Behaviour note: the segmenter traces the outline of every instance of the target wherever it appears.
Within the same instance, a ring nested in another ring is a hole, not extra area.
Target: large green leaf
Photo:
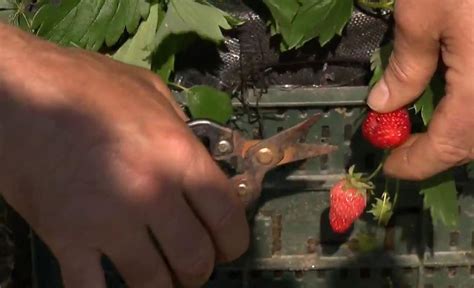
[[[151,69],[165,82],[169,82],[172,73],[174,69],[175,61],[175,55],[172,50],[171,53],[167,53],[165,50],[160,48],[157,53],[154,54],[152,65]]]
[[[444,225],[453,227],[458,225],[459,213],[457,199],[457,192],[452,172],[448,171],[437,175],[428,180],[423,182],[421,192],[424,196],[424,208],[430,210],[434,223],[441,221]]]
[[[232,28],[236,24],[241,23],[236,19],[235,19],[225,12],[204,2],[200,3],[193,0],[170,0],[168,3],[168,9],[164,19],[157,32],[154,45],[159,46],[169,35],[176,34],[196,33],[203,39],[209,40],[218,43],[222,42],[224,39],[221,29],[227,30]]]
[[[175,55],[184,49],[198,37],[202,39],[209,40],[215,43],[221,43],[224,39],[221,29],[226,30],[233,28],[233,26],[241,24],[239,20],[232,17],[225,12],[205,2],[197,2],[194,0],[171,0],[168,2],[166,14],[161,17],[158,30],[156,34],[152,49],[155,49],[152,65],[152,70],[156,72],[164,81],[168,81],[174,69]]]
[[[174,68],[176,54],[188,48],[191,43],[197,39],[196,34],[190,33],[186,34],[173,34],[167,37],[158,47],[154,54],[152,64],[152,70],[156,72],[164,81],[168,81],[172,72],[173,72]]]
[[[151,69],[160,76],[163,81],[168,82],[171,74],[174,68],[175,60],[175,53],[177,53],[175,47],[168,45],[162,42],[157,49],[153,55]],[[159,16],[158,27],[160,27],[166,14],[165,10],[162,6],[159,10]],[[170,41],[169,36],[167,41]]]
[[[274,19],[274,23],[273,32],[281,34],[285,45],[282,46],[288,49],[299,48],[312,39],[319,37],[319,41],[322,46],[326,44],[337,35],[341,35],[344,27],[350,19],[354,7],[353,1],[341,0],[263,0],[271,12]]]
[[[291,32],[292,22],[298,11],[300,6],[296,0],[263,0],[263,1],[269,9],[273,17],[273,21],[272,34],[280,33],[284,40],[290,38]]]
[[[319,41],[321,45],[327,44],[331,39],[337,35],[342,35],[342,32],[345,26],[350,19],[354,8],[353,1],[341,0],[332,0],[336,3],[332,7],[330,11],[328,12],[327,17],[321,25],[315,28],[319,30]],[[306,40],[308,41],[312,39],[311,38]]]
[[[113,58],[128,64],[148,69],[151,69],[151,59],[152,51],[149,49],[154,39],[158,24],[160,4],[156,3],[150,7],[150,13],[147,19],[141,23],[135,35],[124,43],[113,56]]]
[[[149,2],[146,0],[98,0],[94,1],[82,0],[63,0],[56,4],[52,1],[42,0],[39,9],[33,19],[33,26],[36,34],[46,39],[68,46],[72,45],[95,51],[101,48],[104,43],[109,46],[114,45],[119,39],[126,29],[130,34],[135,33],[141,18],[146,18],[149,10]]]
[[[191,113],[193,118],[209,119],[221,124],[225,124],[229,120],[232,115],[233,111],[231,100],[229,95],[212,87],[201,85],[203,86],[195,86],[187,91],[187,105]]]

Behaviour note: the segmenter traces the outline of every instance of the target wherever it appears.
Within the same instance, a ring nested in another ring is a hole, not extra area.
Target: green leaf
[[[350,19],[353,11],[353,1],[341,0],[333,0],[335,3],[324,22],[320,25],[323,25],[315,28],[320,29],[319,41],[322,46],[326,45],[329,41],[337,35],[341,35],[344,27]]]
[[[114,45],[119,39],[126,29],[130,34],[135,33],[141,19],[147,17],[149,9],[149,4],[147,0],[98,0],[94,1],[82,0],[63,0],[56,4],[52,1],[42,0],[40,3],[40,7],[33,19],[33,27],[37,35],[54,42],[67,46],[72,45],[91,50],[97,51],[102,47],[104,43],[108,46]]]
[[[153,42],[156,31],[158,25],[158,21],[160,5],[157,2],[150,7],[150,12],[148,18],[141,23],[135,35],[124,43],[113,56],[114,59],[128,64],[148,69],[151,69],[151,57],[152,51],[149,50],[149,45]]]
[[[295,49],[299,48],[312,39],[319,37],[319,41],[322,46],[326,45],[329,41],[337,35],[341,35],[344,27],[350,19],[354,8],[353,1],[341,0],[296,0],[290,1],[266,0],[265,3],[274,17],[275,31],[281,34],[284,43],[283,48],[291,49]],[[295,15],[296,5],[300,5]]]
[[[232,17],[224,11],[205,3],[199,3],[193,0],[170,0],[168,4],[168,9],[163,21],[158,29],[155,40],[155,47],[158,47],[169,35],[176,34],[196,33],[203,39],[209,40],[218,44],[222,42],[224,39],[221,29],[227,30],[232,28],[236,24],[241,23],[240,21]]]
[[[172,53],[169,54],[165,52],[164,51],[164,54],[159,53],[164,49],[159,49],[157,53],[154,54],[152,65],[151,69],[165,82],[169,82],[172,73],[174,69],[175,61],[175,55]],[[168,55],[167,57],[163,57],[164,55]]]
[[[153,55],[152,60],[151,70],[158,74],[163,81],[168,82],[171,74],[174,68],[175,60],[176,46],[176,39],[171,39],[173,35],[168,37],[166,42],[170,41],[175,44],[170,46],[162,42],[158,48]],[[166,14],[165,10],[162,5],[159,10],[159,15],[158,28],[161,25]],[[186,47],[183,43],[180,47]]]
[[[457,192],[452,172],[448,171],[448,172],[441,173],[422,183],[422,188],[420,192],[424,197],[424,208],[430,210],[434,223],[441,221],[444,225],[454,227],[458,225],[459,213],[458,214]]]
[[[372,204],[372,209],[367,212],[371,214],[374,216],[374,220],[376,220],[379,224],[383,224],[385,226],[387,225],[393,214],[393,205],[390,200],[390,198],[386,192],[384,192],[381,199],[380,198],[376,198],[376,203]]]
[[[174,69],[175,55],[189,47],[194,41],[198,39],[196,34],[189,33],[185,34],[171,35],[166,38],[154,53],[152,64],[152,70],[156,72],[164,81],[169,81],[170,76]]]
[[[17,9],[16,8],[15,2],[12,0],[0,0],[0,22],[11,23],[11,20]]]
[[[417,101],[414,105],[416,114],[421,112],[422,119],[425,126],[427,126],[430,121],[431,120],[434,109],[433,96],[433,91],[429,85],[422,95]]]
[[[284,40],[290,37],[292,22],[298,11],[300,6],[297,0],[263,0],[263,1],[269,9],[271,13],[273,18],[271,31],[272,35],[281,34]]]
[[[17,0],[0,0],[0,22],[7,23],[21,28],[29,32],[31,31],[31,18],[32,16],[29,10],[28,6],[30,3],[29,1]]]
[[[15,6],[15,1],[13,0],[0,0],[0,10],[7,9],[13,9]]]
[[[370,81],[369,86],[372,87],[382,78],[384,70],[385,70],[388,65],[390,56],[392,52],[393,48],[393,43],[391,42],[375,50],[372,56],[371,57],[371,70],[373,71],[373,75]]]
[[[221,124],[225,124],[229,120],[233,113],[233,109],[230,96],[226,93],[209,86],[199,85],[201,86],[195,86],[186,91],[187,97],[187,105],[191,113],[193,118],[209,119]]]
[[[175,55],[187,47],[199,37],[203,39],[210,40],[216,43],[221,43],[224,39],[221,29],[230,29],[234,26],[241,24],[241,21],[232,17],[228,14],[206,3],[199,3],[193,0],[170,0],[166,14],[161,10],[159,26],[151,49],[156,49],[153,58],[151,69],[157,73],[164,81],[169,81],[170,76],[174,69]]]
[[[421,112],[422,119],[425,126],[428,126],[429,122],[431,121],[432,115],[437,104],[444,94],[445,88],[445,83],[443,77],[438,73],[436,73],[431,80],[430,84],[425,90],[420,98],[415,102],[414,106],[416,114]]]

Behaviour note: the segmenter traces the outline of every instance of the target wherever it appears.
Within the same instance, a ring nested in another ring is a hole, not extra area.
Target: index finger
[[[218,261],[230,261],[235,259],[242,255],[248,247],[249,243],[249,229],[245,212],[245,207],[237,195],[232,189],[231,183],[224,173],[212,159],[209,154],[202,145],[195,145],[192,157],[189,158],[187,170],[183,178],[183,184],[186,197],[209,231],[218,249]]]

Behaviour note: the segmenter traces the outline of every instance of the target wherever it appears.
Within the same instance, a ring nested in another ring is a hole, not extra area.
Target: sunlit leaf
[[[226,93],[218,90],[212,87],[202,85],[192,87],[187,93],[187,104],[193,118],[208,119],[223,124],[229,120],[233,113],[233,109],[230,96]]]

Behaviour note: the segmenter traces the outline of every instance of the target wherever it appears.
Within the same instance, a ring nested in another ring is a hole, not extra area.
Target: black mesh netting
[[[236,91],[242,88],[256,87],[263,88],[274,85],[350,86],[367,84],[370,73],[370,57],[373,51],[381,44],[389,29],[390,21],[382,17],[368,14],[356,9],[353,14],[350,22],[345,29],[342,37],[337,37],[322,49],[319,45],[317,39],[308,43],[303,47],[295,51],[284,53],[279,52],[279,38],[270,36],[270,29],[266,24],[269,17],[268,11],[260,1],[233,1],[210,1],[215,5],[233,15],[245,20],[245,24],[227,33],[225,44],[217,49],[214,44],[201,41],[193,44],[192,49],[187,49],[179,56],[176,65],[176,81],[188,86],[206,84],[228,91]]]

